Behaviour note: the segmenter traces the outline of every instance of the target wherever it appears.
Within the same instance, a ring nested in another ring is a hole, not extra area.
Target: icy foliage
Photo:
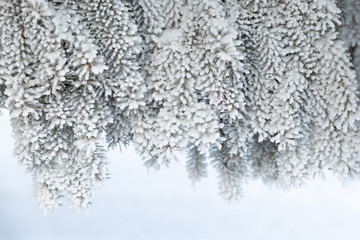
[[[348,50],[350,54],[350,59],[351,59],[357,73],[357,77],[358,83],[360,80],[360,2],[357,0],[339,0],[339,4],[343,11],[342,15],[342,19],[341,36],[345,44],[345,46]]]
[[[342,181],[359,175],[360,132],[357,128],[359,117],[357,84],[351,61],[357,66],[360,36],[358,30],[360,4],[356,1],[342,0],[344,26],[340,34],[346,42],[339,41],[340,12],[335,0],[194,0],[190,1],[172,0],[0,0],[0,108],[9,109],[16,144],[15,152],[20,162],[33,174],[36,197],[43,208],[52,209],[61,205],[63,196],[67,196],[76,208],[87,208],[95,188],[108,178],[107,161],[105,157],[106,145],[113,148],[134,144],[148,166],[158,168],[171,162],[182,152],[188,152],[187,168],[191,181],[196,182],[207,175],[209,164],[218,171],[220,193],[227,201],[241,197],[243,184],[251,177],[260,178],[267,184],[275,184],[286,188],[301,185],[305,179],[321,174],[324,169],[331,169]]]

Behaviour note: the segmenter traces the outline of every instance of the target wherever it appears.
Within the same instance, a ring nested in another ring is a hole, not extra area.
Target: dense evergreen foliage
[[[16,144],[15,152],[19,160],[34,176],[35,194],[41,206],[47,209],[58,208],[65,193],[77,208],[87,208],[94,189],[109,177],[105,152],[108,147],[123,147],[133,143],[149,168],[167,165],[182,152],[188,152],[187,168],[190,178],[195,182],[206,176],[206,167],[211,164],[218,172],[220,192],[228,200],[237,199],[247,178],[257,177],[286,188],[301,185],[304,180],[330,169],[342,180],[360,175],[360,134],[357,126],[359,118],[357,83],[354,68],[360,73],[359,22],[360,4],[355,0],[343,1],[325,0],[124,0],[0,0],[0,107],[9,110]],[[342,16],[339,6],[345,11]]]

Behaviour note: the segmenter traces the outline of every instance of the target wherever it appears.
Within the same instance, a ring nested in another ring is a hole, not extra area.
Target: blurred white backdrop
[[[354,182],[345,188],[331,176],[326,181],[320,180],[312,181],[302,188],[286,192],[273,188],[268,188],[258,181],[250,182],[244,187],[244,198],[235,204],[227,204],[218,195],[216,173],[209,170],[209,176],[194,188],[188,179],[183,162],[173,163],[170,168],[163,168],[159,171],[147,171],[141,160],[131,148],[123,152],[112,151],[107,155],[111,161],[110,170],[113,177],[97,191],[88,215],[82,212],[78,215],[75,209],[70,209],[68,204],[44,216],[43,212],[32,199],[32,185],[31,176],[25,173],[24,168],[18,164],[16,158],[12,156],[13,144],[8,113],[0,117],[0,240],[114,240],[226,240],[230,239],[305,240],[340,240],[360,240],[360,182]]]

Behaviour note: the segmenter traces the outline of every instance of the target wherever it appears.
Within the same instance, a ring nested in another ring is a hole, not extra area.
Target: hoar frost
[[[18,0],[10,1],[0,0],[0,108],[9,109],[15,141],[15,152],[20,162],[33,174],[35,193],[41,207],[52,210],[62,204],[63,196],[67,196],[76,208],[87,208],[94,190],[109,177],[105,152],[107,148],[123,147],[133,143],[149,168],[167,165],[177,157],[178,153],[187,152],[186,168],[193,183],[207,176],[207,166],[212,166],[218,171],[220,193],[225,199],[232,200],[241,196],[243,184],[251,177],[260,178],[266,183],[276,184],[286,188],[301,185],[304,180],[330,169],[342,180],[359,175],[360,134],[358,128],[359,112],[356,76],[352,63],[359,73],[358,25],[359,5],[356,0],[343,0],[338,3],[345,10],[342,16],[335,0],[242,0],[194,0],[190,1],[170,0]],[[344,23],[340,36],[337,32],[341,19]]]

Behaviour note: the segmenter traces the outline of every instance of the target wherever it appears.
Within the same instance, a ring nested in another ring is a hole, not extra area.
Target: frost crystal
[[[190,1],[170,0],[0,0],[0,108],[9,109],[15,141],[15,152],[20,162],[33,174],[36,198],[44,209],[52,209],[61,205],[63,196],[67,196],[76,208],[87,208],[95,188],[108,179],[107,161],[105,157],[106,145],[113,148],[134,144],[148,166],[157,167],[170,164],[180,152],[188,152],[186,167],[192,181],[196,182],[207,175],[207,166],[212,165],[218,172],[220,193],[225,199],[232,200],[241,196],[243,184],[251,177],[260,178],[266,183],[279,185],[286,188],[301,185],[304,180],[330,168],[342,181],[360,174],[360,144],[358,96],[355,70],[359,72],[360,6],[357,0],[341,0],[337,5],[335,0],[194,0]],[[338,35],[341,19],[344,23]],[[345,10],[342,16],[338,6]]]

